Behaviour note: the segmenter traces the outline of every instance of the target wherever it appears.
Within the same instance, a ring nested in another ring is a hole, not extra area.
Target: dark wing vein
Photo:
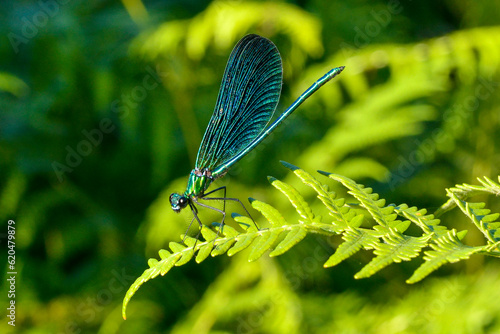
[[[262,132],[272,117],[278,103],[282,84],[282,67],[280,54],[275,45],[267,39],[256,35],[246,35],[234,48],[227,63],[214,111],[201,143],[196,162],[196,168],[213,170],[222,165],[240,152],[255,138]]]

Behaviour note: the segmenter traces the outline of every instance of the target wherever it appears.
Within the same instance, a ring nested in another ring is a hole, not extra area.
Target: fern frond
[[[201,235],[206,241],[202,242],[189,236],[180,236],[184,241],[185,245],[177,242],[169,242],[171,252],[163,249],[159,251],[161,260],[152,259],[148,261],[150,268],[146,269],[143,273],[131,286],[127,292],[123,302],[122,315],[126,319],[126,308],[131,298],[142,284],[159,275],[164,275],[175,266],[182,266],[191,260],[197,251],[196,262],[199,263],[205,260],[209,255],[213,257],[227,253],[230,257],[249,247],[252,247],[247,260],[254,261],[261,257],[265,252],[271,249],[281,234],[286,234],[285,238],[281,241],[270,255],[275,256],[283,254],[303,239],[307,234],[307,230],[319,233],[323,230],[324,224],[313,223],[314,216],[311,210],[300,194],[290,186],[278,180],[272,178],[271,180],[290,200],[304,219],[310,222],[308,229],[302,226],[302,220],[295,224],[288,224],[277,209],[266,203],[251,199],[252,207],[259,211],[270,223],[271,227],[266,229],[258,230],[250,218],[233,214],[233,218],[243,227],[247,227],[244,232],[239,232],[234,228],[228,225],[216,226],[218,234],[206,226],[202,226]]]
[[[234,245],[227,252],[228,256],[232,256],[240,252],[250,246],[253,240],[257,237],[257,233],[253,233],[240,236]],[[254,232],[258,231],[253,222],[249,217],[238,215],[233,215],[233,218],[241,225],[249,226],[249,230],[253,230]]]
[[[460,199],[466,199],[474,196],[483,194],[488,193],[498,196],[500,196],[500,184],[495,182],[487,177],[482,178],[484,179],[478,178],[477,179],[483,186],[465,184],[457,185],[449,190],[457,195]],[[500,175],[499,180],[500,182]]]
[[[165,250],[160,250],[159,254],[162,259],[161,261],[154,259],[149,259],[148,264],[151,268],[146,269],[141,276],[137,278],[128,290],[124,298],[122,306],[122,315],[123,319],[126,319],[126,309],[129,302],[132,297],[139,288],[146,282],[158,276],[159,274],[164,275],[169,271],[182,256],[181,252],[172,254]]]
[[[229,226],[225,225],[223,229],[218,228],[218,231],[223,233],[224,237],[224,238],[214,240],[216,241],[220,241],[216,243],[216,247],[212,250],[211,255],[213,257],[221,255],[227,252],[233,245],[237,241],[236,236],[239,234],[237,234],[236,230]],[[236,232],[236,233],[230,233],[234,231]],[[225,234],[229,232],[229,234]]]
[[[484,203],[470,203],[459,199],[457,195],[448,190],[448,195],[462,211],[483,234],[487,239],[489,244],[495,244],[500,241],[500,237],[499,232],[500,222],[496,222],[500,214],[496,213],[490,214],[491,210],[484,208],[486,204]]]
[[[428,234],[421,237],[406,236],[391,228],[391,233],[382,237],[384,241],[383,243],[376,243],[374,252],[377,256],[357,273],[354,277],[357,279],[369,277],[394,262],[398,263],[402,261],[409,261],[419,255],[422,248],[426,246],[432,234]]]
[[[440,220],[435,218],[433,214],[426,215],[427,211],[426,209],[419,210],[415,207],[409,207],[405,203],[394,207],[395,212],[409,220],[422,229],[424,233],[431,234],[429,233],[434,233],[434,236],[439,237],[447,233],[448,229],[444,226],[440,225]]]
[[[311,209],[307,203],[297,190],[293,187],[273,177],[269,176],[268,179],[271,184],[280,191],[288,198],[290,202],[295,208],[298,214],[304,219],[301,223],[313,223],[315,218],[313,213]]]
[[[477,178],[479,182],[483,186],[464,184],[458,185],[446,190],[450,193],[453,193],[457,198],[464,201],[470,198],[478,195],[491,194],[496,196],[500,196],[500,184],[494,181],[487,177]],[[456,207],[457,203],[454,199],[450,198],[447,202],[442,205],[435,213],[436,216],[442,215],[444,213]],[[500,175],[498,178],[500,182]]]
[[[313,188],[318,194],[318,198],[325,206],[329,210],[329,214],[336,220],[332,222],[333,227],[329,228],[329,231],[333,230],[334,232],[339,233],[345,230],[349,226],[359,227],[363,219],[363,215],[359,215],[347,205],[346,206],[344,198],[336,199],[336,194],[332,191],[328,191],[326,187],[310,174],[303,170],[289,163],[282,161],[280,161],[285,167],[289,169],[305,184]]]
[[[254,261],[258,259],[267,251],[271,248],[278,237],[280,235],[281,231],[272,229],[274,230],[268,230],[268,232],[267,233],[263,233],[262,235],[258,240],[257,244],[253,248],[249,256],[248,260],[250,261]]]
[[[435,240],[430,245],[433,250],[427,251],[426,250],[424,258],[425,262],[421,265],[407,281],[407,283],[415,283],[421,280],[434,271],[446,263],[452,263],[467,259],[472,255],[485,249],[485,246],[472,247],[462,244],[460,240],[466,235],[466,230],[458,233],[453,229],[443,236]]]
[[[251,198],[249,199],[255,209],[261,212],[262,214],[272,226],[282,226],[287,224],[287,223],[279,211],[270,205],[260,201]]]
[[[208,242],[203,244],[198,248],[198,252],[196,258],[196,263],[200,263],[206,259],[211,253],[216,243],[212,242]],[[200,232],[201,232],[202,236],[205,240],[214,240],[217,238],[217,234],[210,229],[203,226]]]
[[[268,256],[272,257],[281,255],[287,251],[302,240],[307,235],[307,231],[303,226],[297,225],[292,227],[286,236],[275,248]]]
[[[170,242],[169,244],[169,248],[175,253],[183,254],[182,255],[180,259],[176,261],[175,265],[177,266],[181,266],[185,264],[191,260],[194,255],[194,251],[193,247],[196,241],[196,239],[189,237],[187,237],[184,242],[185,242],[187,246],[185,246],[175,242]]]
[[[269,251],[269,256],[273,257],[285,253],[311,233],[315,233],[329,236],[340,235],[344,241],[340,245],[324,264],[324,268],[334,266],[362,250],[373,250],[375,257],[354,276],[356,279],[369,277],[391,264],[411,260],[419,256],[425,247],[429,246],[433,249],[424,252],[424,262],[406,282],[414,284],[445,264],[467,259],[474,253],[500,257],[500,214],[491,212],[483,203],[468,203],[465,198],[481,194],[500,194],[500,185],[487,178],[479,179],[481,186],[460,185],[446,190],[450,200],[447,209],[457,205],[469,220],[483,233],[486,239],[486,245],[473,247],[465,245],[460,241],[465,235],[467,231],[458,232],[454,229],[449,230],[440,224],[440,220],[425,210],[403,204],[397,205],[392,204],[386,205],[385,200],[368,188],[346,177],[324,172],[319,173],[339,182],[359,201],[358,205],[367,210],[366,215],[360,214],[332,191],[310,174],[299,168],[286,162],[281,163],[290,170],[304,183],[312,188],[333,219],[330,223],[321,222],[321,216],[315,214],[306,200],[294,187],[273,177],[268,177],[271,184],[287,197],[300,217],[294,222],[287,221],[280,211],[266,203],[250,198],[250,204],[268,221],[268,227],[259,230],[250,217],[233,214],[233,218],[240,226],[241,230],[228,225],[214,224],[215,231],[206,226],[201,227],[202,240],[182,235],[183,242],[169,242],[169,250],[163,249],[159,251],[160,260],[152,259],[148,261],[149,268],[131,285],[124,298],[122,312],[124,319],[127,305],[132,297],[142,284],[159,275],[164,275],[175,266],[182,266],[194,258],[198,264],[208,258],[224,254],[231,256],[248,249],[248,261],[255,261]],[[414,223],[422,232],[422,236],[411,236],[404,233]],[[371,227],[361,227],[363,221],[373,219]]]
[[[335,174],[319,171],[318,172],[343,184],[348,189],[350,194],[360,201],[360,205],[364,207],[370,214],[376,222],[380,225],[380,229],[382,234],[389,232],[389,227],[395,228],[402,221],[396,220],[397,214],[393,213],[395,208],[391,206],[385,206],[385,199],[379,199],[379,194],[373,193],[371,188],[366,188],[362,185],[358,184],[349,178]]]
[[[353,255],[363,248],[368,249],[373,249],[380,240],[372,234],[370,230],[362,229],[358,229],[353,227],[349,227],[345,229],[342,237],[345,241],[339,246],[335,252],[323,265],[325,268],[334,266]]]

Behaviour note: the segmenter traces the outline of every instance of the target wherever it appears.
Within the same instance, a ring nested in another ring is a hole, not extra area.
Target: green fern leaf
[[[361,205],[367,210],[377,223],[381,226],[385,233],[389,232],[388,228],[398,225],[401,222],[396,220],[397,215],[393,214],[394,208],[391,206],[384,207],[385,203],[384,199],[379,199],[379,194],[373,193],[371,188],[366,188],[362,185],[358,184],[349,178],[343,176],[320,171],[318,172],[329,177],[341,183],[350,190],[349,193],[359,200]]]
[[[239,234],[239,232],[234,228],[226,224],[225,224],[221,227],[220,225],[216,226],[217,231],[223,234],[225,238],[234,238],[238,236]]]
[[[497,213],[491,214],[489,209],[484,209],[486,203],[472,203],[466,202],[458,198],[458,196],[448,190],[448,195],[462,211],[483,234],[486,238],[490,244],[495,244],[500,240],[496,235],[496,233],[499,225],[500,224],[494,221],[500,216]]]
[[[221,255],[227,252],[232,246],[236,241],[236,237],[240,234],[237,230],[232,227],[228,225],[223,225],[222,228],[219,225],[216,229],[224,235],[225,237],[217,240],[217,246],[213,250],[211,254],[213,257]]]
[[[432,235],[430,234],[419,237],[406,236],[392,229],[391,234],[383,236],[384,243],[377,243],[376,248],[374,252],[377,256],[358,272],[355,276],[356,279],[369,277],[370,276],[394,262],[398,263],[402,261],[409,261],[413,258],[418,256],[423,247],[427,246],[428,242]]]
[[[311,209],[307,203],[304,199],[295,188],[273,177],[268,177],[269,182],[276,188],[282,192],[289,200],[290,202],[295,208],[298,213],[304,220],[302,223],[314,223],[314,215]]]
[[[482,251],[486,246],[473,247],[467,246],[460,242],[460,237],[464,237],[464,233],[459,234],[454,229],[449,231],[446,235],[434,240],[430,245],[433,250],[427,251],[426,250],[424,258],[425,262],[421,265],[407,281],[409,284],[418,282],[437,269],[446,263],[453,263],[464,259],[468,259],[472,254]]]
[[[211,253],[215,245],[215,239],[217,238],[217,234],[211,230],[211,229],[204,225],[203,225],[200,231],[203,237],[207,242],[203,243],[199,248],[196,257],[195,262],[199,263],[203,262]]]
[[[243,227],[247,233],[252,232],[257,232],[258,230],[256,223],[249,217],[240,215],[241,214],[234,213],[233,212],[232,217],[235,221],[239,223],[239,225]]]
[[[212,241],[208,241],[210,242],[206,242],[203,246],[202,245],[199,249],[195,259],[196,262],[199,263],[203,262],[211,253],[215,245],[216,244]]]
[[[167,259],[171,254],[168,250],[163,249],[162,248],[159,252],[160,259],[163,260]],[[149,263],[150,260],[154,260],[156,259],[151,259],[147,262]],[[151,265],[150,266],[151,268]]]
[[[200,231],[203,237],[206,241],[211,241],[215,240],[218,236],[217,233],[216,233],[208,227],[204,225],[203,225]]]
[[[454,193],[460,198],[464,200],[477,195],[481,195],[485,193],[489,193],[496,196],[500,196],[500,185],[492,180],[486,177],[482,178],[484,179],[478,178],[478,180],[483,186],[464,184],[458,185],[448,190]],[[500,175],[499,180],[500,182]]]
[[[227,252],[229,249],[236,241],[235,239],[229,239],[218,245],[212,250],[211,255],[213,257],[221,255]]]
[[[151,269],[147,269],[140,277],[138,277],[130,287],[127,292],[124,298],[122,305],[122,317],[125,321],[126,319],[126,309],[129,302],[132,297],[142,284],[146,282],[149,278],[147,279],[143,276],[148,276],[149,273]]]
[[[180,259],[175,263],[176,266],[180,266],[185,264],[185,263],[189,262],[194,255],[194,249],[191,245],[191,247],[186,247],[178,243],[174,242],[170,242],[169,244],[169,248],[175,253],[173,254],[178,253],[182,255]]]
[[[237,240],[233,247],[229,249],[228,253],[227,251],[228,256],[232,256],[241,251],[245,249],[249,246],[250,246],[253,240],[257,237],[257,233],[250,233],[252,234],[248,234],[238,237],[237,236]]]
[[[175,242],[170,242],[169,244],[169,248],[175,253],[180,253],[187,248],[183,245],[179,243]]]
[[[495,182],[487,177],[486,176],[482,178],[484,179],[478,178],[478,180],[483,186],[485,190],[496,196],[500,196],[500,183]],[[500,182],[500,176],[498,176],[498,178],[499,182]]]
[[[333,230],[338,233],[342,232],[346,227],[350,225],[349,222],[356,216],[356,212],[347,206],[344,206],[345,202],[344,199],[336,199],[336,194],[333,192],[329,192],[324,185],[323,185],[309,173],[285,161],[280,161],[284,166],[291,170],[294,174],[300,178],[303,183],[313,188],[318,193],[318,197],[329,211],[331,216],[335,218],[333,225]]]
[[[150,278],[154,278],[158,276],[160,274],[161,270],[161,266],[158,265],[159,261],[157,259],[151,258],[148,261],[148,265],[152,270],[150,273]]]
[[[175,253],[158,262],[156,259],[152,259],[148,260],[148,264],[151,268],[146,269],[141,276],[137,278],[134,282],[129,288],[124,298],[122,306],[122,315],[123,319],[126,319],[126,309],[129,302],[132,297],[139,288],[146,282],[153,278],[157,277],[159,274],[164,275],[175,265],[177,261],[181,258],[182,254],[178,253]],[[163,255],[165,255],[167,251],[164,250]]]
[[[233,214],[233,218],[242,226],[246,226],[246,233],[241,234],[236,237],[236,242],[227,252],[228,256],[232,256],[250,246],[252,242],[258,235],[258,230],[253,220],[248,217],[237,214]]]
[[[168,258],[159,262],[161,274],[163,276],[181,259],[182,255],[181,253],[174,253]]]
[[[356,279],[368,277],[394,262],[410,261],[421,253],[423,248],[429,245],[432,249],[424,253],[424,262],[406,282],[416,283],[444,264],[467,259],[473,254],[478,253],[500,257],[500,214],[491,212],[483,203],[467,203],[464,198],[481,193],[500,194],[500,185],[487,178],[480,180],[481,186],[462,185],[447,190],[450,201],[445,208],[457,206],[487,238],[487,245],[475,247],[466,246],[459,241],[465,237],[466,231],[447,230],[435,216],[415,207],[389,205],[370,189],[343,176],[319,172],[343,184],[351,195],[355,197],[376,223],[370,228],[361,228],[365,216],[352,209],[353,204],[347,206],[344,198],[336,198],[335,192],[329,192],[327,186],[322,184],[307,172],[286,162],[281,162],[307,185],[312,187],[333,218],[333,223],[322,223],[315,215],[309,205],[294,187],[269,176],[270,183],[287,197],[300,216],[298,223],[289,224],[278,210],[269,204],[249,198],[252,206],[264,216],[271,227],[260,230],[251,218],[235,214],[231,215],[244,231],[240,232],[229,225],[216,224],[216,233],[207,226],[202,226],[201,233],[205,241],[201,241],[189,236],[181,236],[183,243],[173,242],[169,244],[170,251],[163,249],[159,251],[160,260],[148,259],[149,266],[127,291],[123,304],[122,312],[124,319],[126,307],[134,293],[147,281],[160,275],[164,275],[175,266],[184,265],[196,255],[196,262],[203,262],[209,255],[216,256],[227,253],[230,257],[250,247],[248,261],[255,261],[275,246],[268,256],[274,257],[283,254],[306,237],[307,233],[317,233],[330,236],[341,233],[344,241],[324,264],[324,268],[334,266],[363,249],[367,250],[374,249],[374,258],[355,275]],[[421,237],[403,235],[413,222],[424,232]],[[399,221],[398,216],[405,219]]]
[[[339,246],[335,252],[323,265],[325,268],[334,266],[338,264],[344,260],[358,252],[362,247],[367,249],[376,247],[374,246],[380,241],[366,230],[349,227],[345,231],[342,237],[345,241]]]
[[[250,199],[250,201],[252,205],[252,207],[259,211],[269,222],[272,226],[280,226],[285,225],[287,224],[285,220],[281,214],[277,209],[272,206],[268,204],[254,199]]]
[[[192,248],[188,250],[182,255],[182,256],[175,264],[175,266],[181,266],[185,264],[191,260],[193,258],[194,254],[194,249]]]
[[[487,193],[492,194],[496,196],[500,196],[500,184],[495,182],[487,177],[482,178],[484,179],[478,178],[478,180],[483,186],[465,184],[457,185],[454,187],[447,189],[447,193],[452,193],[459,199],[464,201],[469,198],[479,195],[483,195]],[[458,204],[457,201],[451,198],[436,211],[435,215],[438,216],[454,208]],[[500,175],[498,178],[500,182]]]
[[[486,246],[485,247],[484,251],[487,252],[487,255],[495,256],[496,257],[500,257],[500,252],[497,250],[500,249],[500,242],[498,242],[494,244],[490,244]]]
[[[258,240],[257,244],[254,245],[248,260],[251,262],[256,260],[262,256],[265,252],[271,248],[280,234],[282,230],[270,229],[269,230],[261,231],[262,234]]]
[[[399,221],[394,227],[395,230],[400,233],[404,233],[410,226],[411,225],[411,221],[407,220],[403,221]]]
[[[281,255],[290,249],[306,237],[307,233],[306,229],[299,225],[295,225],[297,226],[293,226],[286,236],[275,248],[268,256],[273,257]]]
[[[406,204],[402,204],[395,207],[395,211],[418,226],[422,229],[424,233],[428,234],[433,233],[435,237],[440,237],[446,234],[448,230],[445,226],[439,225],[441,220],[435,219],[433,214],[426,215],[427,210],[423,209],[419,210],[415,207],[409,208]]]

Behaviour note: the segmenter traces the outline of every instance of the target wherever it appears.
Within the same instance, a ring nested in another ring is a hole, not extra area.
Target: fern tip
[[[461,240],[467,235],[468,231],[469,230],[463,230],[461,231],[456,233],[459,240]]]
[[[292,171],[294,171],[300,169],[300,168],[294,165],[282,160],[280,160],[280,163],[285,167],[291,170]]]
[[[328,176],[332,174],[332,173],[327,172],[319,170],[317,172],[325,176]]]
[[[276,178],[272,176],[268,176],[267,178],[270,183],[272,183],[277,180]]]

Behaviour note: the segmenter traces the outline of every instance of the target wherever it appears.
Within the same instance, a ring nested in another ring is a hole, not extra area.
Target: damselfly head
[[[179,212],[188,205],[189,201],[189,200],[186,196],[176,193],[172,193],[169,198],[170,203],[173,211],[174,211],[178,213]]]

